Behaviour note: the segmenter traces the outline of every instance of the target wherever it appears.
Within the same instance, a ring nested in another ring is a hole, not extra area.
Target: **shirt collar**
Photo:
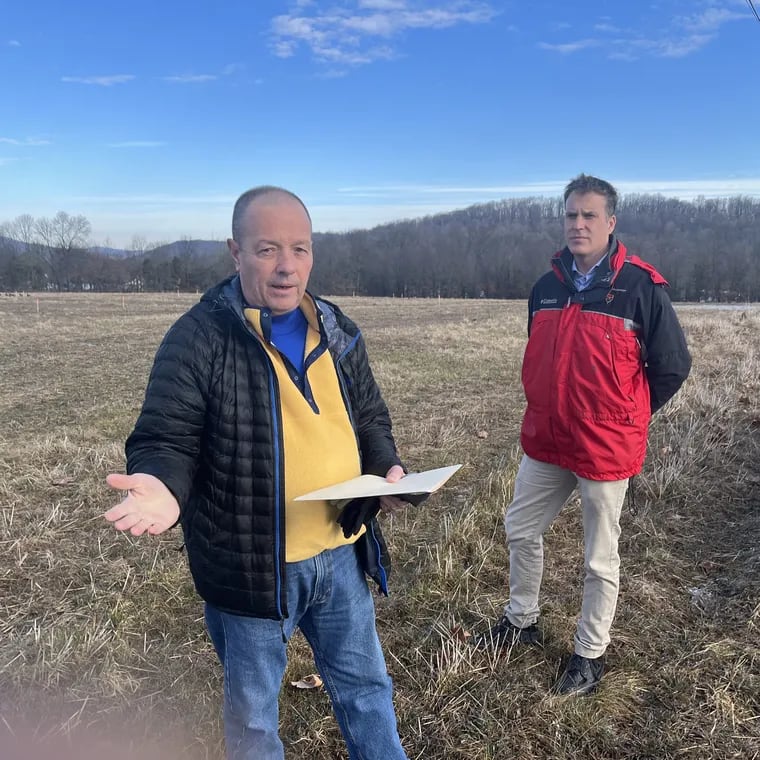
[[[574,257],[573,256],[571,270],[574,278],[579,279],[577,278],[589,279],[594,271],[596,269],[606,260],[609,255],[609,251],[595,264],[585,273],[580,272],[578,268]]]

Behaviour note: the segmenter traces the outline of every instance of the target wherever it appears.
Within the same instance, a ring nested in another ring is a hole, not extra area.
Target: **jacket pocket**
[[[539,313],[534,320],[531,329],[531,333],[525,349],[521,374],[523,387],[528,405],[535,409],[547,409],[550,405],[552,394],[552,381],[555,377],[557,370],[555,353],[556,349],[556,327],[553,320],[546,319],[546,315]]]

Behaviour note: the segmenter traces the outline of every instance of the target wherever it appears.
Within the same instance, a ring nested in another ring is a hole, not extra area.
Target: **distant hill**
[[[125,257],[133,254],[133,252],[121,249],[101,246],[92,246],[87,248],[88,252],[96,254],[114,257]]]
[[[158,259],[171,258],[185,254],[202,257],[216,254],[225,249],[226,245],[224,241],[196,240],[180,240],[140,252],[132,250],[101,246],[92,246],[87,249],[89,252],[118,258],[129,257],[137,255],[149,255]]]
[[[8,237],[0,236],[0,250],[11,251],[19,253],[23,252],[24,248],[24,244]]]
[[[142,255],[148,255],[161,260],[186,255],[201,257],[211,256],[227,250],[225,241],[199,240],[179,240],[140,252],[132,250],[105,246],[89,246],[85,249],[88,253],[116,258],[125,258]],[[24,252],[24,244],[11,238],[0,235],[0,249],[7,252],[20,253]]]
[[[154,249],[146,250],[144,254],[156,259],[171,259],[177,256],[190,255],[198,257],[202,257],[214,255],[226,251],[226,243],[222,241],[198,240],[181,240],[160,246]]]

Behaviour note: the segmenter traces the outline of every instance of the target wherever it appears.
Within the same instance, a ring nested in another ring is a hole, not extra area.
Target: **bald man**
[[[401,760],[407,757],[399,740],[389,678],[377,633],[368,576],[386,593],[389,562],[376,517],[379,510],[393,511],[404,504],[394,497],[353,501],[342,509],[327,501],[294,501],[298,495],[369,472],[397,482],[404,474],[392,434],[390,416],[371,371],[361,331],[337,306],[306,291],[313,262],[311,217],[301,199],[286,189],[263,185],[246,192],[236,201],[228,246],[238,272],[209,290],[167,333],[157,353],[140,415],[126,445],[128,475],[110,474],[106,482],[128,495],[104,515],[117,529],[157,535],[180,522],[195,587],[205,603],[205,623],[224,670],[224,718],[227,755],[230,760],[282,760],[285,751],[278,733],[278,696],[287,662],[286,643],[298,627],[310,644],[352,760]]]

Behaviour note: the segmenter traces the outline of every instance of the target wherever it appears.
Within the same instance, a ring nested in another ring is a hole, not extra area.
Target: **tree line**
[[[462,297],[525,298],[536,279],[549,268],[549,258],[562,244],[562,198],[522,198],[479,204],[457,211],[342,233],[314,233],[315,262],[311,280],[311,289],[323,294],[411,297]],[[86,246],[91,226],[86,218],[59,212],[52,220],[23,215],[0,226],[0,290],[201,291],[233,270],[224,242],[196,241],[184,238],[171,244],[149,246],[137,237],[125,256],[114,256]],[[686,201],[655,195],[626,195],[619,203],[617,233],[631,251],[656,266],[669,282],[674,300],[760,301],[760,200],[744,196]]]
[[[73,216],[60,211],[51,219],[24,214],[0,225],[0,291],[64,291],[130,292],[200,291],[227,275],[231,269],[225,243],[221,242],[196,241],[185,238],[170,244],[160,243],[149,245],[143,238],[135,236],[129,249],[118,251],[87,246],[91,225],[84,216]]]

